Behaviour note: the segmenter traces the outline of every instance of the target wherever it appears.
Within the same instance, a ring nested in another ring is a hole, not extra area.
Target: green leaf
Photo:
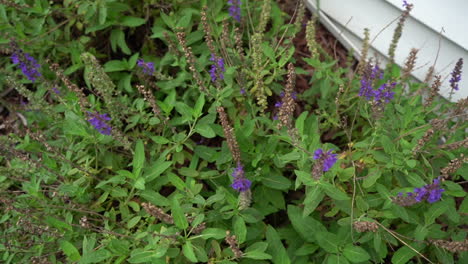
[[[413,250],[406,246],[403,246],[394,253],[391,260],[392,264],[406,264],[411,259],[418,254]],[[423,249],[422,248],[422,246],[416,246],[413,244],[412,246],[417,250]]]
[[[377,180],[381,177],[382,173],[380,169],[374,168],[370,170],[368,174],[365,178],[363,182],[363,187],[365,188],[369,188],[375,184]]]
[[[391,154],[395,152],[395,145],[389,137],[385,135],[380,135],[380,140],[382,145],[384,149],[387,154]]]
[[[197,177],[199,176],[199,172],[195,169],[186,167],[183,167],[179,169],[179,174],[183,176],[192,177],[192,178]]]
[[[425,225],[427,226],[433,223],[437,217],[438,217],[444,213],[445,213],[448,207],[447,203],[439,201],[435,203],[430,207],[431,208],[424,213],[425,219]]]
[[[141,216],[136,216],[132,218],[127,222],[127,228],[131,229],[132,228],[141,220]]]
[[[190,240],[186,240],[185,244],[182,246],[182,250],[185,257],[192,262],[196,262],[198,261],[195,255],[193,248],[193,246]]]
[[[77,248],[71,243],[67,241],[61,241],[60,243],[60,247],[64,253],[70,261],[78,261],[81,257],[79,252]]]
[[[203,107],[205,103],[205,98],[204,93],[201,93],[196,102],[194,108],[193,112],[193,116],[196,118],[200,117],[202,113]]]
[[[305,243],[305,244],[300,247],[300,248],[295,251],[294,255],[299,256],[306,256],[311,255],[319,248],[317,245],[313,244]]]
[[[417,165],[417,161],[416,160],[408,159],[410,160],[405,160],[406,164],[411,168],[413,168]]]
[[[46,222],[47,223],[53,227],[58,229],[61,230],[67,230],[72,231],[72,226],[65,222],[57,219],[53,217],[49,216],[46,216],[45,220]]]
[[[417,240],[424,241],[429,231],[426,227],[422,225],[418,225],[415,230],[414,235],[415,239]]]
[[[128,16],[124,16],[120,23],[123,26],[132,27],[136,27],[142,25],[146,23],[146,20],[142,18]]]
[[[272,256],[266,253],[258,251],[249,251],[251,252],[246,252],[243,257],[246,258],[255,259],[259,260],[272,259]]]
[[[319,186],[307,186],[306,191],[306,196],[304,200],[304,205],[305,205],[304,209],[303,214],[304,217],[310,215],[316,208],[320,203],[324,197],[324,194]]]
[[[144,147],[143,143],[141,139],[139,139],[136,144],[133,160],[132,164],[133,166],[133,173],[137,178],[140,174],[141,170],[143,167],[145,160],[145,154]]]
[[[342,191],[329,183],[325,182],[321,182],[320,185],[326,194],[335,200],[347,200],[351,199],[347,196],[347,194]]]
[[[272,175],[266,175],[266,176],[262,178],[262,183],[266,186],[273,189],[280,190],[287,190],[289,189],[291,185],[291,181],[287,178],[281,175],[274,174]]]
[[[225,238],[226,234],[226,230],[218,228],[208,228],[204,230],[201,235],[204,239],[212,238],[217,239],[221,239]]]
[[[239,244],[240,244],[244,243],[246,238],[247,232],[247,230],[245,222],[243,218],[239,216],[234,216],[233,221],[233,228],[234,234],[235,234]]]
[[[188,120],[192,120],[192,116],[194,112],[194,111],[192,108],[185,104],[181,102],[176,102],[175,105],[176,111],[184,118]]]
[[[357,263],[366,261],[371,258],[370,257],[370,256],[363,248],[355,246],[352,244],[347,244],[344,249],[343,252],[343,253],[346,258],[352,262]]]
[[[156,192],[152,190],[144,190],[144,191],[140,193],[140,197],[147,200],[148,201],[154,205],[162,207],[166,206],[170,206],[170,202],[167,198]]]
[[[145,185],[146,182],[145,179],[140,177],[136,180],[135,181],[133,185],[133,187],[139,190],[145,190],[146,186]]]
[[[326,251],[330,253],[337,253],[339,252],[338,247],[340,244],[340,240],[337,235],[336,235],[332,233],[322,231],[315,234],[316,238],[318,242],[318,245]]]
[[[129,263],[151,263],[155,260],[162,257],[166,254],[167,250],[167,248],[163,247],[159,248],[157,249],[159,250],[152,250],[150,251],[139,248],[132,251],[131,254],[130,258],[128,260]]]
[[[104,71],[107,72],[112,72],[123,71],[127,70],[128,67],[127,62],[118,60],[113,60],[106,62],[104,65]]]
[[[103,25],[106,21],[107,17],[107,9],[104,1],[100,1],[98,5],[99,7],[99,25]]]
[[[186,229],[188,226],[188,222],[183,211],[177,198],[178,197],[174,197],[172,200],[172,205],[171,209],[172,217],[173,215],[175,225],[181,229]]]
[[[297,207],[292,205],[288,205],[287,211],[288,215],[293,227],[304,240],[308,242],[315,242],[316,240],[314,235],[319,231],[326,231],[325,227],[318,221],[309,216],[305,218],[301,209]]]
[[[326,264],[349,264],[349,262],[345,257],[338,255],[337,255],[331,254],[333,255],[328,255]]]
[[[272,226],[268,225],[266,233],[266,238],[269,245],[268,250],[268,254],[269,252],[272,256],[272,262],[275,264],[289,264],[292,262],[291,261],[288,256],[287,252],[284,246],[281,241],[280,237],[277,232]]]
[[[176,27],[181,28],[187,28],[191,22],[192,14],[193,11],[190,9],[183,9],[181,13],[176,17],[180,19],[178,19]]]
[[[155,164],[150,167],[144,175],[144,179],[145,178],[147,182],[149,182],[153,180],[159,176],[167,169],[172,166],[172,162],[165,161],[162,159],[158,159]]]
[[[213,138],[216,136],[215,132],[211,127],[209,124],[204,124],[198,123],[195,128],[195,132],[199,133],[201,135],[206,138]]]

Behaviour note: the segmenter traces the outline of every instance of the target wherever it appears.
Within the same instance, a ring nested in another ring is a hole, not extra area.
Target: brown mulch
[[[304,21],[302,21],[304,25],[302,29],[293,40],[296,49],[294,56],[297,62],[297,66],[311,73],[307,75],[297,75],[296,86],[296,90],[301,93],[310,88],[310,79],[315,69],[302,60],[302,58],[311,56],[307,44],[305,30],[306,30],[305,25],[312,17],[312,13],[307,9],[306,9]],[[326,29],[320,22],[316,26],[316,40],[317,42],[329,56],[337,60],[337,66],[342,67],[346,67],[348,58],[348,50],[335,38],[333,34]],[[300,0],[279,0],[278,3],[283,11],[290,15],[292,17],[294,14]],[[357,64],[355,60],[353,64]],[[321,59],[326,59],[322,57]]]

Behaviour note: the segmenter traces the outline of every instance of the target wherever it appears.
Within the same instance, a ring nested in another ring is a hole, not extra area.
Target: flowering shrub
[[[316,36],[317,19],[309,15],[302,3],[288,16],[275,1],[209,1],[162,1],[37,1],[0,1],[0,16],[8,21],[0,24],[0,208],[0,262],[7,263],[383,263],[468,263],[466,228],[468,204],[465,200],[468,177],[466,151],[466,116],[467,98],[452,103],[437,95],[444,84],[454,93],[465,88],[461,76],[463,61],[455,62],[453,73],[447,78],[431,70],[425,82],[418,83],[409,78],[416,66],[418,49],[411,50],[406,64],[401,68],[392,61],[407,16],[416,6],[405,1],[389,51],[390,60],[386,66],[367,56],[372,32],[366,31],[360,61],[345,56],[338,62]]]

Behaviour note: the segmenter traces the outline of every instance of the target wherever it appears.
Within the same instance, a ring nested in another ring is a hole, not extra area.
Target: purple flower
[[[279,101],[275,103],[275,107],[278,108],[280,108],[281,107],[283,103],[280,101]]]
[[[395,93],[392,90],[396,85],[398,83],[394,82],[390,84],[386,83],[380,86],[377,90],[373,90],[373,92],[374,100],[378,102],[384,101],[387,103],[392,99]]]
[[[363,75],[361,81],[361,87],[358,95],[367,99],[365,100],[373,100],[379,104],[383,102],[387,103],[393,98],[395,93],[392,91],[398,83],[395,82],[382,84],[379,88],[375,89],[373,87],[374,83],[377,78],[381,80],[383,79],[383,73],[377,65],[374,66],[368,65],[369,68],[367,70]]]
[[[243,167],[240,163],[238,165],[233,172],[232,175],[234,179],[233,184],[230,186],[234,189],[240,192],[244,192],[248,190],[249,189],[251,185],[251,181],[245,178]]]
[[[403,5],[401,6],[405,7],[409,5],[409,3],[405,0],[403,0]]]
[[[59,89],[58,88],[54,86],[52,89],[53,92],[58,95],[61,93]]]
[[[11,56],[11,59],[14,64],[19,64],[19,66],[23,73],[30,81],[34,82],[37,78],[41,76],[41,74],[39,71],[40,66],[34,58],[27,53],[25,53],[20,49],[16,49]]]
[[[229,0],[228,3],[230,7],[229,6],[228,12],[229,10],[229,15],[233,18],[238,22],[241,22],[241,10],[240,5],[241,7],[241,1],[239,0]]]
[[[319,160],[319,162],[323,163],[323,168],[321,169],[325,172],[331,169],[332,166],[336,163],[337,159],[337,154],[333,154],[332,151],[332,150],[325,152],[320,148],[314,152],[314,160]]]
[[[105,122],[111,120],[110,116],[107,114],[100,114],[97,112],[93,113],[91,112],[87,112],[88,114],[89,119],[87,121],[99,132],[104,135],[110,135],[111,133],[111,126]]]
[[[454,69],[451,74],[452,77],[451,78],[449,81],[452,88],[452,90],[459,90],[459,83],[461,79],[461,76],[463,64],[463,60],[461,57],[457,62]]]
[[[432,184],[430,184],[426,185],[420,188],[416,188],[414,189],[415,199],[417,202],[422,202],[420,201],[426,200],[430,203],[433,203],[441,199],[442,193],[445,190],[442,188],[440,188],[440,179],[438,178],[434,180]]]
[[[246,91],[245,88],[241,88],[240,91],[241,96],[242,95],[246,95]]]
[[[218,78],[218,76],[220,80],[224,79],[224,74],[223,74],[225,71],[224,63],[224,59],[222,58],[218,58],[213,54],[211,54],[210,62],[211,60],[213,63],[211,66],[209,73],[210,73],[211,78],[212,82],[215,82]]]
[[[137,64],[142,70],[144,74],[151,75],[153,74],[155,70],[154,67],[154,63],[152,62],[146,62],[142,59],[138,59]]]
[[[373,68],[369,63],[368,67],[370,67],[363,75],[361,81],[361,88],[359,92],[359,96],[367,97],[365,99],[370,100],[372,96],[373,92],[372,93],[373,87],[373,83],[374,81],[377,77],[378,74],[381,80],[383,78],[382,73],[377,64]]]

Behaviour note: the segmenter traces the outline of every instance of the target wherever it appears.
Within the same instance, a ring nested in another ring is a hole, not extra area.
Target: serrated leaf
[[[316,242],[315,234],[319,231],[326,231],[325,227],[318,221],[309,216],[308,217],[304,217],[301,209],[297,207],[292,205],[288,205],[287,213],[292,225],[301,237],[303,239],[308,242]]]
[[[266,175],[266,177],[263,177],[262,182],[264,185],[270,188],[278,190],[288,190],[291,185],[291,181],[287,178],[281,175],[278,175],[275,174],[271,175]]]
[[[372,187],[380,177],[381,177],[382,173],[379,169],[371,169],[368,174],[365,178],[363,182],[363,187],[366,188]]]
[[[171,212],[174,219],[174,221],[175,225],[181,229],[186,229],[188,226],[188,222],[177,198],[178,197],[174,197],[172,200]]]
[[[347,244],[344,249],[343,252],[344,256],[349,260],[352,262],[357,263],[366,261],[371,258],[370,257],[370,256],[363,248],[355,246],[351,244]]]
[[[194,108],[193,112],[193,116],[196,118],[200,117],[202,113],[203,107],[205,104],[205,98],[204,93],[201,93],[196,102]]]
[[[141,216],[136,216],[132,218],[127,222],[127,228],[129,228],[129,229],[134,227],[141,219]]]
[[[141,178],[139,178],[134,182],[133,187],[139,190],[145,190],[146,186],[145,185],[145,179],[140,177]]]
[[[351,199],[347,196],[347,194],[342,191],[329,183],[325,182],[321,182],[320,185],[324,192],[333,199],[338,200],[347,200]]]
[[[245,222],[243,218],[239,216],[234,216],[233,221],[233,228],[234,234],[235,234],[239,244],[241,244],[245,241],[247,233],[247,230]]]
[[[225,238],[226,234],[226,230],[218,228],[208,228],[204,230],[201,235],[204,239],[212,238],[217,239],[221,239]]]
[[[128,69],[128,67],[127,62],[118,60],[111,60],[113,61],[109,61],[104,64],[104,71],[107,72],[111,72],[124,71]]]
[[[163,247],[159,248],[157,249],[159,250],[152,250],[150,251],[142,249],[136,249],[131,252],[131,256],[130,257],[127,261],[130,263],[150,263],[156,259],[161,257],[165,255],[167,251],[167,248]]]
[[[408,261],[418,254],[413,250],[406,246],[403,246],[394,253],[391,260],[392,262],[392,264],[404,264],[408,263]],[[420,249],[423,247],[417,247],[414,249],[418,250],[418,248]]]
[[[305,205],[303,213],[303,216],[307,216],[311,214],[321,202],[324,196],[322,189],[318,186],[308,186],[306,189],[306,196],[304,200],[304,205]]]
[[[78,261],[81,257],[79,252],[77,248],[71,243],[67,241],[61,241],[60,243],[60,247],[64,253],[70,261]]]
[[[272,259],[272,256],[266,253],[258,251],[251,251],[246,253],[245,252],[244,258],[256,259],[259,260]]]
[[[340,239],[335,234],[321,231],[321,232],[316,233],[316,238],[318,242],[318,245],[326,251],[330,253],[337,253],[339,252],[338,247],[340,244]]]
[[[206,138],[213,138],[216,136],[215,132],[209,124],[202,124],[198,123],[195,128],[195,132],[199,133],[201,135]]]
[[[121,20],[120,24],[123,26],[132,27],[136,27],[142,25],[146,23],[146,20],[142,18],[136,17],[126,16]]]
[[[268,254],[269,252],[272,256],[272,262],[275,264],[289,264],[292,262],[289,258],[285,248],[281,241],[280,237],[277,232],[273,227],[269,225],[267,228],[266,234],[266,238],[269,245],[268,250]]]
[[[196,262],[198,261],[195,255],[193,248],[193,246],[190,240],[186,240],[185,244],[182,246],[182,250],[185,257],[192,262]]]
[[[139,176],[144,164],[145,160],[145,156],[144,145],[141,139],[139,139],[136,144],[135,150],[132,163],[133,167],[133,174],[137,177]]]
[[[428,210],[424,213],[425,219],[425,225],[427,226],[431,224],[435,221],[435,219],[441,215],[446,211],[448,207],[446,203],[447,202],[436,202],[431,206],[429,210]]]
[[[415,230],[414,235],[415,239],[417,240],[424,241],[429,231],[426,227],[422,225],[418,225]]]
[[[165,161],[162,159],[158,159],[155,164],[151,166],[143,176],[147,182],[149,182],[153,180],[159,176],[167,169],[172,166],[172,162]]]

